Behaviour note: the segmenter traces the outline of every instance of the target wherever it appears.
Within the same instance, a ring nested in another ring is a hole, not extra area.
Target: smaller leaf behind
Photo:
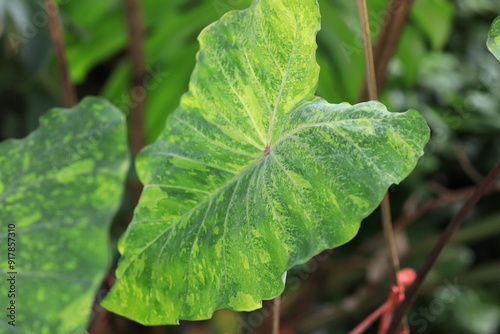
[[[107,241],[108,228],[121,200],[125,176],[129,165],[125,120],[123,114],[106,100],[99,98],[85,98],[80,104],[71,109],[53,109],[40,119],[40,127],[24,139],[4,141],[0,145],[0,219],[1,223],[0,242],[3,248],[8,242],[14,249],[10,251],[15,257],[13,266],[9,268],[4,260],[0,269],[4,284],[7,272],[15,272],[15,296],[9,297],[5,289],[0,295],[0,304],[5,308],[13,299],[17,307],[15,328],[7,323],[10,319],[3,316],[0,325],[0,334],[81,334],[85,330],[95,296],[109,263]],[[9,225],[14,234],[8,232]]]

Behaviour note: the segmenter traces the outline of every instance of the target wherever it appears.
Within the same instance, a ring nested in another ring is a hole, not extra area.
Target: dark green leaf
[[[0,233],[0,242],[4,256],[1,269],[3,283],[2,288],[6,286],[5,277],[12,276],[7,272],[15,272],[14,296],[9,297],[5,287],[0,295],[0,302],[4,314],[0,323],[0,333],[47,334],[81,334],[85,329],[97,289],[109,264],[107,245],[107,233],[109,224],[120,202],[124,180],[129,165],[124,116],[104,99],[88,98],[72,109],[53,109],[40,119],[40,127],[23,140],[7,140],[0,144],[0,219],[2,226]],[[12,299],[16,302],[16,327],[8,325],[5,315]],[[9,252],[15,256],[13,268],[7,266],[7,242],[16,249]],[[12,228],[15,234],[8,234],[8,227]]]

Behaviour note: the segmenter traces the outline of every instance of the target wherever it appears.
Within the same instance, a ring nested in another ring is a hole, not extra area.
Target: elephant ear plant
[[[176,324],[179,319],[194,320],[210,318],[214,310],[222,308],[249,311],[261,307],[262,300],[277,297],[283,290],[286,273],[291,267],[305,262],[323,250],[341,245],[352,239],[359,229],[360,221],[377,207],[389,186],[404,179],[415,166],[429,137],[429,130],[423,118],[415,111],[391,113],[379,102],[371,102],[355,105],[330,103],[313,95],[318,82],[319,68],[315,60],[315,36],[320,27],[320,15],[316,0],[255,0],[249,9],[228,13],[198,36],[201,47],[187,93],[182,97],[180,105],[169,118],[165,129],[156,142],[142,150],[136,162],[138,174],[145,187],[131,224],[119,244],[121,259],[116,272],[117,280],[102,306],[144,324]]]
[[[262,306],[262,300],[275,298],[283,292],[287,271],[324,250],[342,245],[352,239],[359,229],[360,221],[377,207],[389,186],[404,179],[415,166],[429,137],[429,130],[423,118],[415,111],[391,113],[379,102],[331,104],[314,94],[318,81],[319,68],[315,60],[316,36],[320,26],[320,15],[316,0],[255,0],[248,10],[230,12],[204,30],[199,37],[201,46],[189,88],[158,139],[137,156],[136,168],[144,189],[130,225],[118,245],[121,256],[116,273],[117,281],[102,303],[107,309],[147,325],[175,324],[182,320],[209,319],[215,310],[224,308],[249,312]],[[40,119],[40,127],[24,139],[0,142],[0,220],[5,228],[0,231],[0,243],[8,257],[0,268],[7,288],[0,295],[7,321],[0,322],[0,334],[82,334],[86,328],[97,290],[109,265],[107,242],[109,225],[119,205],[130,158],[126,142],[125,116],[119,110],[101,98],[87,98],[72,109],[53,109]],[[482,195],[500,173],[499,163],[483,180],[450,224],[393,316],[391,328],[399,328],[402,318],[440,252]],[[490,31],[487,44],[493,54],[500,60],[500,21],[497,17]]]

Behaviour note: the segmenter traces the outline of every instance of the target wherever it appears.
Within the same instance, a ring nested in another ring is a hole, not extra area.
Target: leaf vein
[[[256,157],[246,152],[240,151],[221,144],[220,143],[215,141],[208,137],[198,129],[192,125],[185,121],[179,118],[174,114],[172,114],[170,119],[173,119],[179,122],[189,128],[194,132],[204,139],[206,140],[215,146],[217,146],[229,152],[239,155],[248,156],[246,157],[256,158]],[[260,150],[260,148],[250,143],[248,144],[250,144]]]
[[[221,61],[216,61],[216,62],[228,85],[233,93],[237,98],[240,102],[244,110],[248,116],[256,133],[264,146],[265,144],[265,140],[262,134],[259,130],[255,121],[255,120],[249,110],[245,103],[243,101],[241,97],[237,92],[232,84],[230,79],[227,75],[224,68],[220,62]]]

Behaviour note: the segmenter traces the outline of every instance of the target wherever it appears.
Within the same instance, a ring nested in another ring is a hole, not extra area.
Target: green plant
[[[215,309],[253,310],[261,307],[262,300],[277,297],[283,290],[287,271],[325,249],[339,246],[351,240],[359,229],[360,221],[376,208],[388,187],[403,180],[415,166],[429,137],[429,130],[423,118],[415,111],[391,113],[380,102],[330,104],[315,95],[320,71],[315,59],[316,35],[321,20],[315,0],[255,0],[248,10],[229,13],[203,31],[199,38],[201,46],[189,88],[158,139],[139,154],[135,167],[145,187],[131,224],[118,246],[122,256],[117,271],[117,281],[103,305],[112,311],[145,324],[175,324],[180,319],[193,320],[210,318]],[[106,232],[118,205],[128,164],[124,118],[116,108],[100,98],[86,98],[75,109],[53,110],[41,119],[41,127],[25,139],[0,143],[2,170],[0,177],[0,220],[8,222],[8,231],[0,235],[13,255],[12,264],[15,297],[1,295],[2,305],[24,305],[15,318],[18,326],[0,323],[0,333],[81,333],[85,328],[95,293],[106,269]],[[125,43],[121,35],[116,41],[76,66],[76,76],[82,80],[90,65]],[[491,29],[488,46],[498,59],[498,18]],[[447,32],[432,40],[433,48],[442,48]],[[117,69],[114,83],[126,75],[125,65]],[[416,17],[424,28],[422,12]],[[15,247],[19,239],[28,247]],[[444,6],[447,17],[451,17],[449,7]]]
[[[347,104],[332,105],[314,95],[319,70],[315,60],[315,35],[321,22],[315,1],[277,1],[258,0],[247,10],[227,14],[200,34],[201,48],[188,93],[183,96],[180,106],[170,117],[166,128],[158,140],[142,152],[137,161],[137,170],[145,187],[133,221],[120,243],[121,261],[117,270],[117,281],[103,305],[112,311],[149,325],[210,318],[215,309],[224,308],[249,311],[261,307],[261,300],[275,298],[284,290],[283,277],[288,269],[307,260],[324,249],[335,247],[349,241],[357,232],[360,221],[377,207],[389,186],[402,180],[415,165],[428,138],[428,129],[422,117],[415,110],[403,114],[389,113],[381,103],[373,102],[351,106]]]

